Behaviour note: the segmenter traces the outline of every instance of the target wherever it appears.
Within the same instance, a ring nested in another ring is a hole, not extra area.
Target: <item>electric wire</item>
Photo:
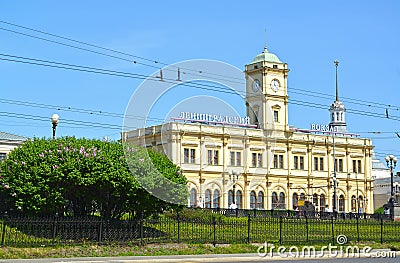
[[[160,79],[156,77],[139,74],[124,72],[110,70],[77,65],[44,60],[36,59],[5,54],[0,54],[0,56],[4,56],[8,58],[0,58],[0,60],[23,63],[42,66],[59,68],[60,69],[64,69],[80,71],[92,73],[103,74],[114,76],[131,78],[138,79],[145,79],[155,81],[160,81]],[[177,84],[190,87],[212,91],[225,93],[232,94],[244,94],[244,92],[238,91],[233,91],[223,87],[201,83],[195,83],[191,82],[187,83],[174,80],[170,79],[164,79],[163,81],[173,84]],[[326,109],[326,105],[322,104],[315,103],[308,101],[303,101],[291,99],[291,103],[295,105],[304,106],[322,109]],[[367,116],[379,118],[386,118],[377,113],[365,111],[354,109],[347,109],[348,113],[361,114]],[[393,116],[385,117],[395,121],[400,121],[400,117],[391,115]]]
[[[176,69],[190,71],[188,72],[183,71],[180,73],[191,75],[203,77],[207,75],[216,76],[220,78],[213,77],[213,79],[227,81],[242,84],[242,82],[235,81],[232,79],[243,80],[242,78],[231,76],[225,76],[221,74],[206,72],[203,70],[195,70],[185,67],[181,68],[178,66],[172,65],[155,60],[150,59],[135,55],[126,53],[112,49],[107,48],[85,42],[76,40],[69,38],[57,35],[34,29],[23,26],[18,25],[3,21],[0,22],[5,24],[10,25],[43,34],[73,42],[103,50],[139,59],[161,65],[166,66],[174,67]],[[36,36],[1,27],[0,26],[0,30],[1,30],[37,39],[52,43],[61,45],[96,54],[113,58],[126,61],[145,66],[153,68],[160,69],[160,67],[141,62],[134,60],[128,59],[113,55],[106,54],[102,52],[95,51],[85,48],[79,47],[72,45]],[[164,68],[164,70],[169,71],[175,71],[173,70]]]
[[[103,47],[85,42],[62,36],[31,28],[0,20],[0,23],[20,28],[38,33],[57,38],[69,41],[90,47],[95,48],[122,55],[143,60],[149,62],[166,66],[170,66],[169,64],[162,62],[158,60],[146,58],[141,56],[130,54],[113,49]],[[101,55],[123,60],[131,62],[132,60],[110,55],[104,53],[91,50],[51,40],[12,30],[0,27],[0,29],[6,31],[30,37],[39,39],[44,41],[48,41],[53,43],[83,50],[84,51],[95,53]],[[400,108],[399,106],[391,105],[363,100],[344,97],[341,97],[344,102],[366,106],[370,107],[385,108],[389,108],[399,110]],[[313,91],[311,95],[309,90],[300,89],[291,87],[291,92],[303,95],[310,96],[314,96],[318,93],[320,98],[331,99],[332,95],[324,93]],[[190,71],[200,73],[204,73],[226,78],[225,81],[230,81],[235,77],[212,73],[198,70],[194,70],[189,68],[181,68]],[[154,68],[160,68],[155,66],[138,62],[139,61],[133,61],[135,63]],[[242,81],[244,80],[241,78],[235,78]],[[294,90],[305,92],[306,93],[297,92]],[[236,82],[242,84],[246,84],[243,82]],[[181,73],[186,74],[185,71]]]
[[[153,60],[121,52],[115,50],[109,49],[79,41],[36,30],[25,27],[19,26],[19,27],[31,30],[45,34],[61,38],[94,47],[118,53],[138,58],[163,65],[167,65],[167,64]],[[342,97],[343,102],[349,99],[348,103],[357,104],[363,106],[373,107],[380,108],[387,108],[388,107],[399,111],[399,106],[389,105],[382,103],[372,102],[363,100],[346,98],[347,97]],[[295,88],[291,88],[291,92],[302,95],[316,97],[315,94],[319,94],[322,95],[317,97],[325,99],[330,99],[333,97],[331,95],[317,92],[313,92],[313,95],[310,95],[308,90],[299,89]],[[75,48],[81,49],[85,51],[91,52],[119,59],[123,58],[101,53],[86,49],[84,49],[74,46],[30,35],[25,34],[26,36],[33,37],[46,41],[55,42],[53,43],[64,45]],[[85,69],[99,70],[101,72],[93,72],[91,73],[109,74],[113,73],[117,76],[126,76],[123,74],[134,74],[132,73],[126,73],[94,68],[79,66],[82,67],[81,71],[85,71]],[[381,114],[352,109],[348,109],[348,113],[361,114],[366,116],[382,118]],[[316,104],[312,104],[314,108],[326,109],[326,105]],[[14,31],[2,28],[1,29],[15,33],[24,35],[24,33]],[[304,102],[298,101],[296,105],[306,106],[310,106],[303,104],[309,102]],[[398,121],[399,117],[391,115],[390,119]],[[2,21],[0,22],[16,26],[18,25],[13,24]],[[146,66],[150,66],[155,68],[159,68],[151,65],[143,64]],[[294,90],[302,91],[306,93],[292,91]],[[73,65],[63,64],[66,66],[75,66]],[[133,62],[130,60],[124,59],[125,61]],[[224,76],[220,74],[213,74],[219,76]],[[89,114],[98,114],[93,112]],[[70,70],[73,68],[65,68]],[[47,65],[40,65],[43,66],[49,66]],[[103,114],[100,111],[99,114]],[[13,61],[16,62],[21,62],[19,61]],[[202,72],[199,73],[205,73],[204,71]],[[60,63],[61,65],[64,63]]]

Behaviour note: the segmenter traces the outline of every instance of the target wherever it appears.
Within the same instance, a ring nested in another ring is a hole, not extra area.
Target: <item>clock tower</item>
[[[281,130],[288,130],[288,106],[287,83],[287,78],[289,70],[286,63],[281,62],[275,54],[269,52],[266,46],[263,52],[258,55],[245,67],[246,83],[246,110],[252,124],[256,124],[258,128],[268,130],[272,129]]]

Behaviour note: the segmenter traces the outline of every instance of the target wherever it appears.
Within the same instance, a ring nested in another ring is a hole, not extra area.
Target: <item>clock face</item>
[[[271,82],[271,87],[274,91],[278,91],[280,87],[280,84],[278,80],[277,79],[273,79]]]
[[[260,81],[257,79],[255,79],[252,86],[253,91],[256,92],[260,91]]]

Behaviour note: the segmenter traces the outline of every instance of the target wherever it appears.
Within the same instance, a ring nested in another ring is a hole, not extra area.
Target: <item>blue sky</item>
[[[13,33],[6,30],[11,30],[73,45],[77,44],[6,24],[0,22],[0,53],[4,54],[132,73],[151,75],[161,66],[153,60],[169,64],[194,59],[208,59],[225,62],[242,70],[263,49],[265,38],[269,50],[289,65],[289,95],[292,102],[296,101],[326,105],[326,109],[289,104],[289,123],[300,128],[309,128],[311,123],[329,123],[328,107],[334,98],[335,76],[334,59],[339,60],[339,94],[347,108],[361,113],[347,115],[348,130],[364,137],[372,138],[379,157],[392,153],[400,157],[400,139],[395,134],[400,131],[400,101],[398,95],[398,85],[400,81],[400,54],[399,50],[400,22],[398,17],[399,1],[254,1],[236,3],[232,1],[107,1],[39,1],[0,1],[0,20],[145,58],[150,61],[135,59],[150,66],[145,66]],[[51,136],[50,116],[54,113],[60,114],[60,123],[57,132],[58,136],[74,135],[79,137],[100,138],[107,136],[113,139],[119,138],[122,116],[133,93],[143,80],[37,66],[0,60],[1,83],[0,130],[30,137]],[[32,103],[53,105],[57,107],[32,107]],[[96,128],[86,122],[107,124],[102,128]],[[5,100],[29,102],[27,107]],[[161,117],[172,109],[165,106]],[[63,106],[80,111],[64,110]],[[104,112],[117,113],[108,117]],[[205,92],[198,95],[216,95]],[[390,118],[386,118],[386,107]],[[63,119],[77,122],[67,123]],[[79,45],[88,49],[95,48]]]

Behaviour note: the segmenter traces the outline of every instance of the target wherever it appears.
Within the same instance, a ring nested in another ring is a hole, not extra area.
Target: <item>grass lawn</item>
[[[21,248],[9,247],[0,247],[0,259],[50,258],[91,257],[131,256],[138,256],[177,255],[187,255],[210,254],[231,254],[256,253],[260,244],[242,244],[218,245],[215,247],[210,244],[150,244],[143,246],[115,245],[100,246],[96,245],[66,246],[58,247]],[[389,249],[396,251],[400,251],[400,242],[383,244],[371,242],[356,243],[361,247],[369,245],[374,248]],[[296,243],[284,245],[288,248],[293,245],[300,245]],[[327,244],[315,244],[313,245],[317,248]],[[275,244],[277,248],[280,244]]]

